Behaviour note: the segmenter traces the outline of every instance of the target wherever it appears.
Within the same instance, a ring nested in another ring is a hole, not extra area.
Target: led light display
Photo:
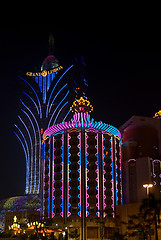
[[[97,175],[96,181],[97,183],[97,188],[96,186],[97,193],[96,197],[97,201],[96,208],[97,206],[97,213],[96,214],[99,218],[100,214],[100,204],[99,199],[100,201],[99,190],[99,184],[100,186],[99,177],[99,163],[100,165],[99,160],[99,156],[98,141],[98,132],[97,135],[95,137],[97,141],[97,145],[95,146],[97,150],[97,151],[96,155],[97,159],[96,163],[95,163],[97,167],[96,171]]]
[[[79,175],[78,179],[79,183],[78,189],[79,191],[78,197],[79,201],[78,206],[80,211],[78,213],[79,217],[81,217],[81,131],[78,136],[79,142],[78,149],[79,147],[79,152],[77,154],[79,157],[79,162],[78,160],[79,167],[78,171]]]
[[[70,163],[69,159],[71,155],[69,152],[69,150],[71,146],[69,145],[69,141],[71,137],[70,136],[68,132],[67,137],[67,216],[68,218],[71,214],[70,209],[71,205],[70,201],[71,197],[70,192],[71,188],[70,185],[71,177],[70,179],[69,175],[71,172],[70,168],[71,162]]]
[[[61,165],[62,170],[60,171],[61,175],[61,185],[62,183],[61,188],[62,194],[60,198],[61,198],[62,201],[61,202],[60,206],[62,210],[60,214],[60,215],[63,219],[64,213],[64,134],[62,134],[62,139],[61,137],[62,143],[62,147],[61,145],[62,152],[61,156],[62,160]]]
[[[54,179],[55,173],[55,153],[54,155],[55,151],[55,147],[54,146],[55,142],[55,138],[53,136],[53,149],[52,164],[52,200],[51,204],[52,208],[51,206],[52,212],[52,219],[55,215],[54,211],[55,205],[55,201],[54,203],[55,198],[54,194],[55,186],[55,177]]]

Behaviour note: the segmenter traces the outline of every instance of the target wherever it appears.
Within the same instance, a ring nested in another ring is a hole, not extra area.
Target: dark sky
[[[105,28],[101,29],[65,28],[56,28],[44,26],[40,27],[36,26],[23,25],[22,27],[16,28],[1,28],[0,49],[0,64],[1,68],[0,81],[1,112],[0,117],[1,128],[0,149],[0,199],[12,196],[23,194],[25,189],[25,157],[20,144],[14,133],[14,124],[18,121],[20,90],[20,83],[17,76],[36,69],[40,70],[40,67],[43,61],[48,54],[48,37],[50,33],[53,33],[55,40],[54,54],[64,68],[73,63],[74,57],[79,57],[83,56],[87,65],[86,70],[86,79],[89,85],[88,89],[87,96],[94,108],[92,116],[97,121],[102,121],[118,127],[134,115],[139,115],[152,117],[156,111],[160,110],[161,106],[160,101],[161,59],[160,46],[160,42],[157,36],[153,35],[149,32],[145,34],[141,31],[137,32],[121,31],[116,31],[110,32]]]

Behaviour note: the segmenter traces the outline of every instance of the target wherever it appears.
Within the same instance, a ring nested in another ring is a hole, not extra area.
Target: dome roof
[[[46,57],[41,67],[41,71],[45,70],[49,70],[55,68],[59,66],[59,62],[58,61],[54,55],[50,55]]]
[[[9,211],[16,211],[31,210],[35,210],[40,209],[41,204],[40,200],[40,196],[38,195],[27,195],[23,196],[13,197],[0,201],[0,211],[4,211],[2,210]]]

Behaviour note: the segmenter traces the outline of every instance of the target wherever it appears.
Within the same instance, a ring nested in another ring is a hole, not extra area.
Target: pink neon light
[[[88,174],[89,171],[87,167],[86,169],[86,218],[89,214],[89,212],[87,210],[89,206],[88,199],[89,198],[88,189],[87,182],[89,181]],[[85,152],[86,158],[85,162],[86,160],[86,165],[90,164],[89,163],[87,159],[88,154],[89,155],[87,151],[88,147],[89,147],[87,143],[88,136],[86,132],[85,135]]]
[[[99,165],[98,152],[99,154],[98,145],[98,132],[95,138],[97,141],[97,145],[94,147],[97,149],[96,158],[97,156],[97,161],[95,163],[97,167],[96,174],[97,172],[97,179],[96,177],[97,185],[96,189],[97,191],[97,196],[96,194],[97,202],[96,206],[98,209],[97,216],[100,217],[100,211],[99,213],[100,208],[99,195],[99,183],[100,185],[99,180]]]
[[[52,203],[53,203],[55,199],[54,192],[55,189],[54,188],[55,178],[54,180],[55,173],[54,166],[55,168],[54,164],[55,164],[53,160],[52,173]],[[53,205],[52,208],[52,219],[55,215],[54,210],[55,205]],[[55,141],[56,141],[54,137],[53,138],[53,148],[54,146]],[[54,150],[55,152],[55,147]],[[55,155],[54,158],[55,160]]]
[[[80,154],[81,148],[81,131],[78,136],[79,142],[78,149],[79,147],[79,156],[78,154],[79,158],[79,163],[80,161],[79,167],[80,165],[79,171],[80,185],[79,184],[80,188],[79,192],[80,196],[80,203],[79,201],[80,207],[80,215],[79,215],[81,218],[81,158]]]
[[[102,122],[97,122],[93,120],[95,119],[90,119],[90,115],[87,113],[75,113],[73,116],[73,120],[68,122],[63,122],[50,127],[45,131],[44,136],[44,141],[46,136],[49,136],[61,130],[66,129],[70,129],[77,126],[79,127],[94,128],[95,128],[97,132],[99,130],[103,131],[104,134],[109,134],[109,133],[113,135],[118,135],[116,136],[121,137],[120,133],[116,128],[112,126],[107,124],[103,124]]]
[[[122,161],[121,148],[121,142],[119,142],[119,147],[120,151],[119,156],[120,160],[119,158],[120,164],[120,179],[121,191],[120,189],[121,197],[121,204],[123,204],[123,199],[122,186]]]
[[[114,180],[112,175],[112,180],[111,179],[112,187],[111,189],[112,193],[112,197],[111,198],[113,202],[111,206],[113,210],[113,218],[114,216],[114,212],[115,208],[114,203],[114,196],[115,198],[114,191]],[[113,139],[111,136],[111,154],[112,158],[111,161],[112,159],[111,166],[112,168],[113,166]],[[113,176],[114,173],[112,173]]]
[[[106,198],[105,192],[106,188],[104,185],[104,184],[106,181],[105,176],[105,172],[104,167],[106,164],[104,160],[105,156],[104,151],[104,137],[102,134],[102,154],[103,168],[103,210],[105,210],[106,206],[105,200]],[[104,212],[104,218],[106,214]]]
[[[71,214],[69,210],[69,187],[70,189],[69,184],[69,163],[68,161],[67,168],[67,216],[68,218]],[[72,137],[69,136],[69,132],[67,135],[67,147],[70,148],[71,146],[69,144],[69,139]],[[70,152],[68,158],[71,156]]]
[[[128,162],[135,161],[137,160],[135,159],[129,159]]]
[[[45,157],[44,155],[43,166],[43,199],[44,199],[45,191]],[[44,201],[43,202],[43,217],[44,219],[45,206]],[[45,142],[44,144],[44,150],[45,148]]]
[[[63,188],[64,182],[63,178],[64,172],[63,173],[64,166],[64,162],[62,157],[62,212],[60,214],[63,219],[64,214],[63,211],[64,195],[64,186]],[[64,134],[62,134],[62,146],[64,146]]]
[[[49,190],[48,190],[48,199],[50,199],[50,188],[52,187],[50,186],[50,167],[51,167],[51,159],[49,158],[49,173],[48,173],[49,180],[48,180],[48,188]],[[48,208],[48,218],[50,218],[50,212]],[[51,138],[49,139],[49,148],[50,148],[50,144],[51,144]],[[48,205],[49,205],[49,202],[48,202]],[[50,200],[49,200],[50,201]]]
[[[115,138],[115,171],[116,169],[115,174],[117,180],[117,174],[118,176],[117,169],[117,143]],[[116,182],[116,195],[117,197],[116,202],[118,202],[118,179]]]

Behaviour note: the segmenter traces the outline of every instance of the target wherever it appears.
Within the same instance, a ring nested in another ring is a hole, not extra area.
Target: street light
[[[146,188],[147,197],[149,197],[149,188],[152,188],[153,186],[153,184],[144,184],[143,187]]]

